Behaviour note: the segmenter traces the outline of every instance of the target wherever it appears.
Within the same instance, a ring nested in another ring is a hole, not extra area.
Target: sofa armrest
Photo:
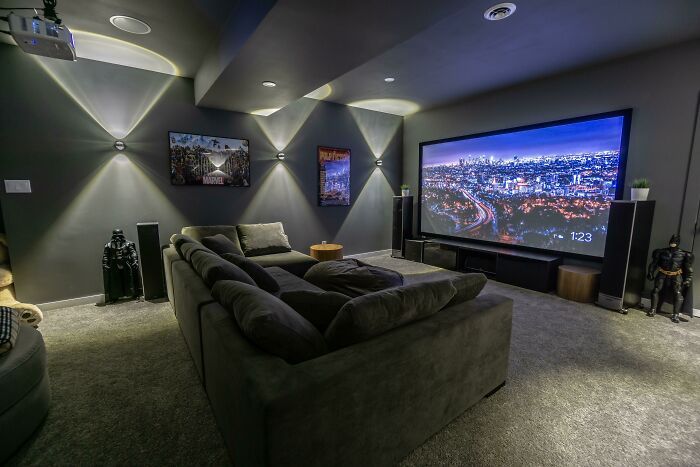
[[[222,340],[224,333],[219,327],[220,343],[226,347],[226,357],[219,368],[227,374],[214,376],[219,371],[209,371],[207,359],[207,390],[211,391],[215,385],[227,387],[225,394],[239,406],[238,414],[229,411],[229,417],[237,418],[245,411],[246,422],[230,432],[222,428],[236,463],[331,465],[388,464],[395,463],[454,418],[506,380],[511,331],[512,300],[498,295],[482,295],[473,300],[445,309],[426,319],[404,326],[372,339],[293,366],[260,351],[243,339]],[[208,342],[205,336],[205,361]]]

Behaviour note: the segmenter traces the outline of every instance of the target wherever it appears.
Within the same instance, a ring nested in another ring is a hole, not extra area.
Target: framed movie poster
[[[249,144],[248,140],[183,133],[169,132],[169,149],[171,184],[176,185],[206,185],[240,187],[250,187],[250,167]]]
[[[350,206],[350,161],[351,153],[350,149],[335,148],[319,146],[318,151],[319,183],[319,206]]]

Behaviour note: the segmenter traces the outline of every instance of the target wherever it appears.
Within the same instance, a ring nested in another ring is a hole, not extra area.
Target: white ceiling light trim
[[[393,77],[385,77],[384,80],[385,82],[390,83],[394,82],[395,80],[395,78]]]
[[[512,15],[516,10],[516,5],[513,3],[499,3],[487,9],[484,13],[484,18],[490,21],[495,21],[502,20]]]
[[[263,81],[262,84],[265,87],[270,87],[268,88],[276,87],[277,85],[275,82],[271,81]]]
[[[132,17],[120,15],[111,16],[109,20],[112,25],[119,29],[129,33],[142,35],[150,33],[152,29],[148,24],[141,20]]]

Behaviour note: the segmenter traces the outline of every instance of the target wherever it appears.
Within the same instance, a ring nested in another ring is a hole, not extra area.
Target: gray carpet
[[[509,379],[505,387],[460,416],[403,460],[404,465],[698,465],[700,445],[700,319],[673,325],[665,314],[652,319],[633,309],[627,316],[490,281],[485,292],[507,295],[515,300]],[[89,464],[196,464],[225,465],[230,463],[169,304],[131,303],[103,307],[83,306],[49,312],[41,328],[48,346],[53,403],[50,414],[32,442],[25,446],[12,463],[22,465]],[[361,258],[367,262],[404,272],[407,282],[436,279],[453,273],[383,255]]]

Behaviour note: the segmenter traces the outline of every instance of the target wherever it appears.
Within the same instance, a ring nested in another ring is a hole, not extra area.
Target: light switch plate
[[[31,187],[30,180],[5,180],[5,193],[31,193]]]

